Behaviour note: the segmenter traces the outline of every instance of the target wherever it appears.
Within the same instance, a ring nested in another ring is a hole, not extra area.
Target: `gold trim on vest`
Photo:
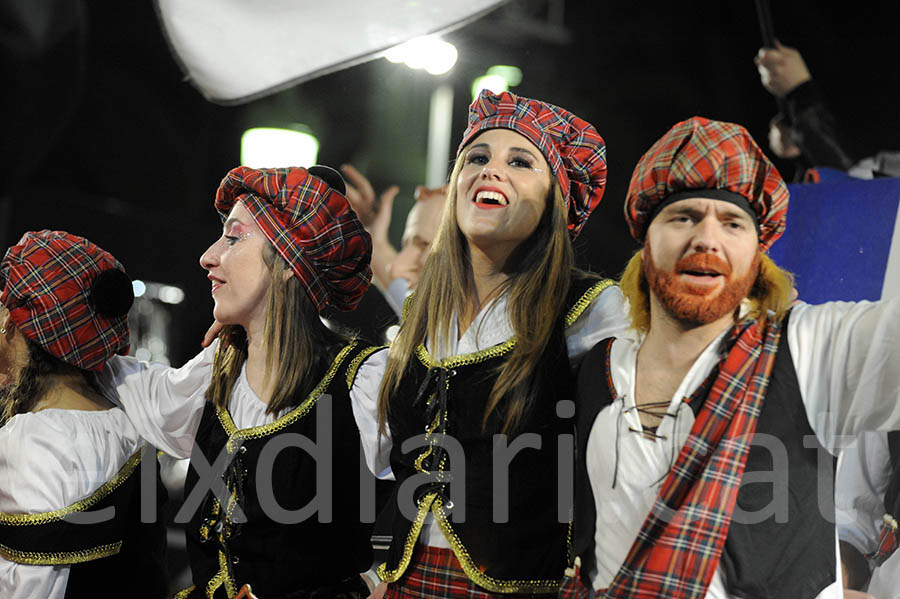
[[[331,382],[348,353],[358,344],[355,339],[342,349],[335,358],[326,374],[305,400],[295,408],[283,416],[271,423],[245,429],[238,429],[234,423],[229,412],[226,408],[217,408],[217,415],[222,426],[229,438],[226,446],[229,452],[235,451],[238,441],[261,438],[275,433],[285,428],[304,416],[308,413]]]
[[[607,288],[615,285],[615,282],[609,279],[602,279],[590,287],[576,302],[571,309],[567,312],[564,325],[568,328],[576,321],[592,302]]]
[[[96,560],[118,554],[122,547],[124,541],[117,542],[82,551],[54,553],[24,552],[0,545],[0,556],[9,561],[24,565],[72,565]]]
[[[374,346],[364,349],[353,358],[348,366],[346,380],[348,389],[351,389],[358,370],[362,363],[366,359],[372,354],[379,350],[389,347],[388,345],[382,345],[380,346]]]
[[[127,461],[114,477],[105,483],[89,496],[65,508],[49,512],[28,514],[0,513],[0,523],[13,526],[40,525],[61,520],[72,513],[83,511],[93,506],[111,493],[127,480],[140,462],[143,449],[143,445]]]

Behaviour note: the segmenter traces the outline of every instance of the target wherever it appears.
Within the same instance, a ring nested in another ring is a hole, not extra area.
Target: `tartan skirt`
[[[605,590],[594,591],[592,588],[584,585],[580,578],[578,569],[576,567],[575,575],[567,575],[564,579],[561,585],[558,596],[559,599],[601,599],[605,593]]]
[[[470,580],[451,549],[417,544],[411,562],[401,578],[397,581],[388,585],[384,599],[495,599],[499,598],[516,599],[554,599],[557,594],[506,593],[497,593],[486,590]]]

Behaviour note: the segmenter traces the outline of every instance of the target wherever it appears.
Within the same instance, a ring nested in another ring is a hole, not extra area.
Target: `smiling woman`
[[[553,198],[549,195],[551,184],[547,162],[534,144],[520,134],[508,129],[493,129],[485,132],[465,151],[463,164],[457,179],[456,199],[457,224],[468,243],[474,261],[489,260],[501,265],[519,244],[533,234]],[[481,257],[478,253],[490,253],[490,257]]]
[[[569,391],[570,365],[599,339],[624,328],[622,297],[610,283],[575,271],[571,242],[601,198],[605,184],[605,146],[592,125],[558,106],[506,93],[483,92],[470,108],[469,121],[449,180],[447,202],[436,240],[416,290],[407,303],[402,326],[390,349],[378,400],[380,430],[392,441],[391,466],[397,481],[397,509],[388,561],[379,570],[391,598],[556,596],[567,564],[568,509],[558,498],[559,461],[573,458],[557,452],[558,438],[571,432],[573,411]],[[509,463],[491,449],[499,438],[510,445],[528,443],[529,449]],[[439,441],[451,435],[463,451],[454,455]],[[411,505],[401,490],[414,486]],[[505,471],[508,488],[499,482],[499,471]],[[425,445],[415,444],[425,430]],[[429,483],[410,484],[424,477]]]

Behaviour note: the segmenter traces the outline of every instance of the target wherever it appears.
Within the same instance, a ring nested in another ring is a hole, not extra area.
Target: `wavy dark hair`
[[[28,359],[26,364],[18,374],[15,381],[0,390],[0,426],[5,425],[14,415],[30,412],[51,387],[54,377],[59,376],[82,376],[87,384],[96,391],[100,393],[93,373],[67,363],[47,352],[26,337],[25,339],[28,350]]]

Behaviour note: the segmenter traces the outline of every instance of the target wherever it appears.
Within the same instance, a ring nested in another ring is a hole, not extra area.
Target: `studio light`
[[[449,72],[458,60],[458,52],[455,46],[435,36],[425,36],[416,38],[387,50],[383,56],[392,63],[403,63],[413,69],[422,69],[433,75],[440,75]]]

